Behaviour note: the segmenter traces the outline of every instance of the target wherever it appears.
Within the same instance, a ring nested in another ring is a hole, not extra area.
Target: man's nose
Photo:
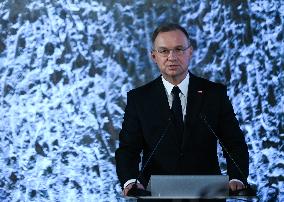
[[[169,60],[175,60],[177,58],[176,54],[174,50],[170,50],[168,57]]]

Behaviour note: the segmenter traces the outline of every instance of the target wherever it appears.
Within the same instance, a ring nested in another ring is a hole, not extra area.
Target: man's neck
[[[170,83],[176,86],[182,82],[186,77],[188,73],[185,74],[181,76],[173,77],[167,77],[163,75],[162,75],[164,79],[168,81]]]

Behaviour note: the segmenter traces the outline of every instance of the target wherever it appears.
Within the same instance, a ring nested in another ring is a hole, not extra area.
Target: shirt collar
[[[177,85],[181,91],[182,94],[186,96],[187,96],[188,89],[189,79],[189,74],[188,72],[185,78],[181,83]],[[170,95],[172,90],[175,85],[174,85],[169,82],[162,76],[162,81],[168,95]]]

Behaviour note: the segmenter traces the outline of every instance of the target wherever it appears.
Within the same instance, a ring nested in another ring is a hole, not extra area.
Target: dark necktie
[[[180,91],[181,92],[178,86],[174,86],[174,88],[172,90],[173,97],[172,108],[173,113],[177,130],[177,131],[178,138],[180,145],[182,141],[183,129],[183,118],[181,102],[179,95]]]

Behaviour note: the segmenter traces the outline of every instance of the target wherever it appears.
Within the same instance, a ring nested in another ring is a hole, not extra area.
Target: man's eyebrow
[[[157,46],[157,48],[162,49],[169,49],[167,47],[161,46]]]
[[[163,49],[170,49],[168,47],[160,46],[159,46],[156,48]],[[172,48],[183,48],[185,46],[181,45],[178,45],[174,47]]]

